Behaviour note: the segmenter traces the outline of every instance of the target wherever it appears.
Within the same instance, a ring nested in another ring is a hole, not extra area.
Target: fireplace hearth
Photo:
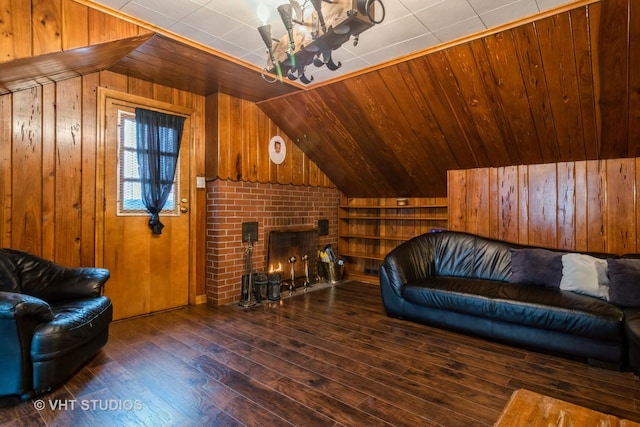
[[[317,271],[317,254],[319,242],[319,230],[316,228],[307,228],[301,229],[293,229],[271,230],[268,235],[267,269],[269,274],[279,273],[284,283],[286,281],[291,282],[291,270],[292,264],[294,269],[294,277],[295,287],[300,285],[306,280],[304,256],[308,256],[308,260],[309,276],[311,284],[317,282],[318,275]],[[295,256],[295,263],[290,262]]]

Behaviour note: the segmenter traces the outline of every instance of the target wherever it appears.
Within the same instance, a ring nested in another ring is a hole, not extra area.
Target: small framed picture
[[[286,145],[282,137],[277,135],[270,138],[268,150],[270,159],[274,164],[281,164],[284,160],[286,156]]]

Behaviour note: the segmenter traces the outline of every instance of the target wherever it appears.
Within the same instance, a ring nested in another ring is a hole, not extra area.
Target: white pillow
[[[606,260],[583,254],[570,253],[562,256],[562,276],[560,284],[560,289],[584,294],[602,299],[609,300],[609,294],[608,290],[609,280],[607,275],[608,265]]]

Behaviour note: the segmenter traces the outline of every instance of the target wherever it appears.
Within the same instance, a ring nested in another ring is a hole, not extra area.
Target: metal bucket
[[[339,282],[342,278],[344,271],[344,264],[340,264],[335,262],[319,262],[318,265],[319,272],[319,276],[326,278],[327,282],[334,283]]]

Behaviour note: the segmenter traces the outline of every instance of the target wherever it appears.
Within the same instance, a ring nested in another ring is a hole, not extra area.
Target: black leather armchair
[[[63,383],[106,344],[113,310],[110,299],[101,295],[103,287],[109,276],[109,271],[101,268],[67,268],[28,253],[12,249],[0,249],[0,334],[3,338],[3,344],[0,348],[0,396],[19,395],[25,398],[47,391]]]

